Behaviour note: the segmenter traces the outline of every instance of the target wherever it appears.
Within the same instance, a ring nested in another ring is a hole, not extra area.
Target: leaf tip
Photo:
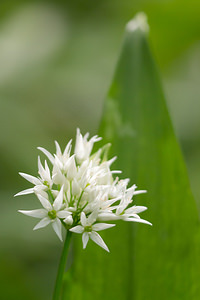
[[[147,33],[148,33],[149,29],[149,26],[147,21],[147,17],[145,13],[144,12],[140,12],[136,14],[136,16],[127,23],[126,28],[127,31],[132,32],[138,29],[139,29],[144,32]]]

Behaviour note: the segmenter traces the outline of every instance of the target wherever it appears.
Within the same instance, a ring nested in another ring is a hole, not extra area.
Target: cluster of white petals
[[[21,172],[20,175],[33,184],[33,187],[19,192],[16,196],[35,193],[42,207],[43,208],[32,210],[18,210],[23,214],[40,219],[39,223],[34,228],[34,230],[44,227],[51,223],[54,230],[62,241],[62,225],[66,229],[72,232],[82,234],[83,248],[86,248],[89,238],[107,251],[109,251],[101,236],[96,232],[113,227],[115,224],[103,223],[106,222],[120,220],[150,224],[149,222],[139,217],[138,213],[142,212],[148,208],[141,206],[135,206],[132,199],[134,195],[146,192],[145,190],[136,191],[136,184],[128,188],[129,179],[119,180],[118,176],[114,179],[113,174],[122,173],[119,171],[111,171],[110,167],[117,157],[107,160],[106,155],[109,145],[102,147],[95,153],[91,155],[94,143],[100,140],[100,137],[96,136],[89,139],[89,133],[83,136],[77,128],[76,140],[74,154],[71,155],[72,141],[71,139],[62,154],[59,144],[55,141],[56,149],[56,154],[53,155],[45,149],[40,147],[38,149],[43,152],[53,167],[49,168],[46,159],[43,167],[39,156],[38,159],[38,170],[39,176],[35,177]]]

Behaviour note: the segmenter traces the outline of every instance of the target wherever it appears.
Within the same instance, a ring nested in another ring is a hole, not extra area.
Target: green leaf
[[[142,300],[151,299],[155,300],[166,299],[197,299],[200,294],[199,280],[200,276],[200,239],[199,224],[196,206],[190,188],[186,170],[180,150],[175,137],[167,109],[161,83],[148,44],[146,30],[147,26],[143,15],[139,15],[128,24],[121,53],[112,84],[106,100],[100,131],[104,143],[111,142],[111,154],[119,156],[114,168],[123,169],[123,178],[130,177],[131,184],[136,183],[139,189],[147,189],[149,193],[136,196],[135,203],[148,206],[148,210],[141,216],[153,223],[152,227],[142,224],[135,224],[119,222],[115,228],[104,232],[103,236],[112,253],[108,254],[90,242],[86,251],[77,249],[73,271],[73,279],[76,283],[68,295],[68,299],[73,299],[79,290],[79,299],[127,299]],[[77,248],[81,247],[81,241]]]

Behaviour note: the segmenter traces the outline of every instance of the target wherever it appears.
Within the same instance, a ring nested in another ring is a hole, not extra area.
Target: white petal
[[[19,174],[28,181],[35,185],[40,185],[41,183],[41,181],[37,178],[28,174],[24,173],[22,173],[20,172]]]
[[[39,194],[36,194],[42,205],[45,209],[49,211],[52,210],[52,206],[49,201],[50,200],[48,200]]]
[[[41,147],[38,147],[37,149],[43,152],[48,158],[53,165],[54,162],[54,158],[52,154],[48,151],[45,149]]]
[[[63,203],[63,186],[62,186],[60,191],[58,195],[54,201],[53,206],[53,208],[57,211],[60,209]]]
[[[71,148],[72,138],[68,143],[64,151],[63,155],[65,156],[70,155]]]
[[[58,156],[62,156],[62,153],[59,145],[57,141],[55,141],[56,149],[56,155]]]
[[[121,174],[123,172],[120,170],[113,170],[112,169],[111,174]]]
[[[88,218],[88,222],[91,226],[96,220],[98,215],[98,210],[93,211],[89,216]]]
[[[116,156],[112,158],[106,162],[110,168],[111,164],[113,164],[113,163],[117,158],[117,156]]]
[[[49,168],[46,160],[45,161],[45,168],[46,174],[49,179],[51,179],[51,176]]]
[[[34,188],[29,188],[31,189],[27,189],[20,192],[14,195],[14,197],[18,196],[23,195],[34,193]]]
[[[50,184],[48,185],[51,185],[51,180],[52,182],[51,178],[50,171],[47,164],[46,159],[45,161],[45,169],[41,163],[39,155],[38,158],[38,172],[42,180],[42,181],[46,181]]]
[[[33,210],[18,210],[19,212],[25,214],[25,215],[37,218],[43,218],[47,216],[47,211],[44,209],[37,209]]]
[[[83,248],[84,250],[86,248],[89,238],[89,234],[86,232],[84,232],[82,236]]]
[[[133,206],[131,207],[127,209],[126,209],[125,213],[128,214],[133,214],[131,213],[136,214],[142,212],[148,209],[146,208],[148,207],[142,206]]]
[[[50,223],[51,223],[51,219],[47,217],[43,219],[32,229],[34,230],[38,230],[36,229],[42,228],[46,226]]]
[[[131,187],[126,190],[126,192],[128,192],[129,194],[129,192],[133,193],[137,187],[136,184],[133,184]]]
[[[84,135],[83,139],[84,137],[84,141],[86,141],[86,143],[89,136],[89,133],[88,132]]]
[[[48,194],[46,193],[44,189],[47,189],[47,187],[40,185],[42,186],[36,186],[33,188],[34,192],[36,195],[37,197],[38,194],[42,196],[47,199],[48,198]]]
[[[98,245],[104,249],[108,252],[109,252],[109,250],[107,246],[99,234],[93,231],[92,231],[90,235],[90,238]]]
[[[69,230],[76,233],[81,233],[79,234],[83,233],[84,229],[84,227],[79,225],[78,225],[74,227]]]
[[[108,200],[102,203],[101,208],[104,209],[105,207],[105,210],[108,206],[110,209],[113,209],[113,207],[109,207],[120,199],[120,197],[117,198],[113,198],[115,199]]]
[[[52,179],[55,184],[63,185],[64,183],[65,181],[66,183],[66,179],[64,175],[65,174],[62,174],[60,169],[56,166],[54,164],[53,173]]]
[[[101,140],[102,140],[102,137],[98,137],[98,135],[93,136],[89,141],[89,142],[93,143],[92,144]],[[88,135],[89,137],[89,132]],[[86,136],[86,135],[85,134],[85,136]]]
[[[62,160],[62,157],[58,157],[55,153],[54,155],[55,157],[54,164],[54,168],[57,167],[57,169],[62,170],[63,166],[63,164],[61,160]]]
[[[139,191],[134,191],[134,195],[141,194],[142,193],[146,193],[148,191],[144,190],[137,190]]]
[[[84,158],[85,154],[85,150],[82,134],[81,134],[79,129],[77,129],[76,140],[74,154],[75,152],[77,162],[79,163],[83,163],[81,162],[83,161],[85,157]]]
[[[66,224],[71,226],[73,223],[73,219],[71,215],[68,216],[68,217],[64,219],[64,221]]]
[[[61,218],[66,218],[72,214],[68,211],[64,210],[60,211],[58,211],[57,214],[58,217]]]
[[[86,216],[84,212],[81,212],[81,219],[80,217],[81,223],[83,227],[88,226],[88,224]]]
[[[52,189],[51,191],[54,197],[56,198],[58,196],[59,192],[58,190],[54,190]]]
[[[79,185],[76,179],[77,178],[74,178],[72,184],[72,194],[75,196],[79,195],[80,191],[81,190]]]
[[[100,213],[97,218],[98,221],[106,221],[119,220],[120,218],[121,217],[114,215],[116,214],[110,213]]]
[[[77,175],[77,170],[74,156],[75,155],[71,156],[67,163],[67,169],[68,167],[67,176],[68,180],[70,180],[71,181],[74,177],[75,179],[76,173]]]
[[[122,219],[124,218],[121,219],[125,221],[135,222],[148,224],[149,225],[153,225],[151,223],[143,219],[138,219],[129,217],[127,218]]]
[[[57,218],[52,222],[52,226],[55,232],[61,241],[62,241],[62,232],[61,225],[62,225],[60,220]]]
[[[116,224],[111,224],[101,223],[97,223],[93,225],[92,228],[94,231],[99,231],[103,230],[116,226]]]
[[[45,175],[45,171],[41,163],[40,156],[38,156],[38,172],[42,179],[44,180]]]

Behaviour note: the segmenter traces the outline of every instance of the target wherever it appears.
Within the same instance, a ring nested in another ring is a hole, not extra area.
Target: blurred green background
[[[136,0],[68,1],[10,1],[0,4],[0,118],[1,126],[0,145],[1,178],[0,198],[2,210],[0,221],[0,262],[1,268],[0,278],[1,300],[28,299],[50,299],[52,293],[61,247],[60,243],[50,227],[36,232],[31,231],[36,221],[17,214],[17,209],[30,209],[38,206],[34,196],[20,197],[13,199],[13,194],[30,186],[18,175],[19,171],[37,175],[37,146],[42,146],[53,152],[55,139],[64,147],[68,140],[75,135],[76,128],[80,127],[83,132],[89,131],[92,135],[97,132],[102,113],[103,101],[109,87],[120,50],[125,24],[139,11],[144,11],[148,16],[150,28],[149,41],[161,74],[170,112],[176,133],[181,145],[188,169],[192,189],[200,210],[200,192],[199,188],[200,168],[200,120],[199,116],[200,78],[200,1],[161,0]]]

